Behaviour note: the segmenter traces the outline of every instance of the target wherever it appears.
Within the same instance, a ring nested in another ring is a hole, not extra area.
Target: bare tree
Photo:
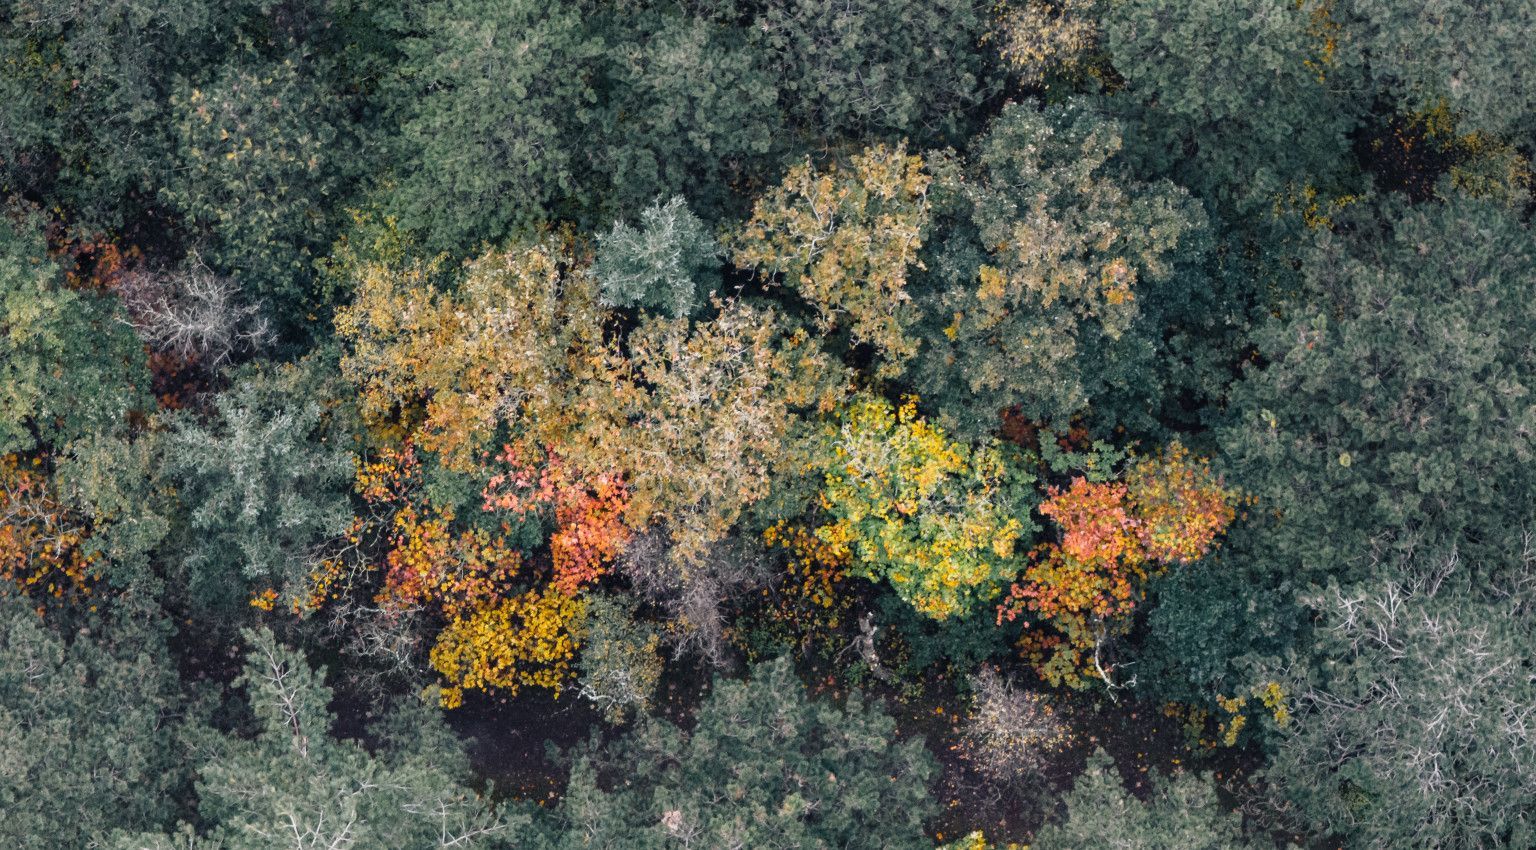
[[[768,559],[760,549],[738,540],[715,544],[701,556],[685,557],[669,545],[670,537],[664,529],[656,529],[631,541],[619,563],[620,568],[641,595],[666,610],[674,622],[669,637],[676,657],[693,654],[717,666],[723,666],[729,661],[726,608],[730,599],[760,588],[768,581],[771,571]]]
[[[237,282],[228,277],[217,275],[194,255],[183,268],[157,271],[139,270],[124,274],[116,287],[128,314],[128,322],[145,342],[155,349],[185,360],[195,360],[211,368],[222,366],[237,354],[261,349],[271,341],[272,335],[268,322],[257,305],[242,302]]]
[[[1046,755],[1066,741],[1067,726],[1043,695],[1019,687],[992,667],[984,666],[972,678],[973,706],[964,723],[961,746],[977,770],[989,779],[1001,783],[1010,783],[1037,773],[1043,768]]]

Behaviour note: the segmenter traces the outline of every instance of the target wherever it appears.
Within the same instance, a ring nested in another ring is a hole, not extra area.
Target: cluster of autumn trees
[[[934,847],[939,773],[969,770],[1027,814],[949,847],[1268,846],[1281,834],[1359,847],[1524,847],[1536,840],[1536,473],[1536,262],[1530,158],[1536,151],[1536,12],[1517,0],[1419,6],[1375,0],[1162,3],[1155,0],[679,0],[531,2],[21,0],[0,11],[0,838],[24,847]],[[539,703],[577,704],[614,730],[560,756],[546,806],[484,785],[451,725],[459,716]],[[1185,720],[1201,749],[1244,748],[1249,769],[1225,782],[1180,772],[1131,795],[1107,754],[1080,752],[1059,702]],[[965,718],[957,740],[921,741],[861,689]],[[715,676],[707,698],[666,702]]]

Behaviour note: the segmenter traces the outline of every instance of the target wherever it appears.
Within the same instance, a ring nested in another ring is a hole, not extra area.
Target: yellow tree
[[[1021,567],[1015,548],[1035,530],[1029,519],[1033,476],[1018,466],[1001,448],[987,443],[972,447],[951,441],[941,429],[919,418],[912,398],[896,409],[880,398],[862,398],[847,407],[820,460],[825,479],[821,502],[835,521],[816,530],[820,539],[851,554],[850,573],[889,581],[897,594],[926,616],[941,620],[966,614],[977,602],[992,598]]]
[[[907,153],[904,146],[874,146],[852,157],[848,165],[816,171],[807,163],[792,167],[782,182],[756,202],[752,217],[731,241],[735,265],[777,277],[818,309],[821,332],[846,327],[855,340],[874,346],[889,361],[881,366],[882,373],[896,373],[918,349],[918,340],[909,333],[916,316],[907,288],[909,270],[923,268],[918,257],[931,216],[928,192],[932,179],[920,157]]]

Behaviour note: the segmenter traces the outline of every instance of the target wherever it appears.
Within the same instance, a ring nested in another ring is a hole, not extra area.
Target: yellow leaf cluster
[[[818,173],[808,162],[790,169],[782,183],[755,203],[753,216],[732,240],[735,265],[777,276],[817,308],[822,331],[847,326],[856,339],[876,347],[890,362],[885,371],[894,372],[917,351],[918,343],[908,332],[914,317],[906,287],[909,268],[923,268],[918,256],[931,215],[927,192],[932,180],[919,156],[908,154],[903,145],[894,148],[878,145],[855,155],[847,166],[834,166]]]
[[[1026,529],[1017,509],[1003,497],[1004,488],[1024,478],[994,446],[971,448],[949,441],[943,431],[918,417],[914,398],[895,409],[883,399],[866,397],[851,403],[830,443],[830,454],[824,461],[823,505],[836,520],[816,532],[826,544],[849,551],[853,557],[852,571],[889,580],[899,594],[924,615],[940,620],[966,612],[979,599],[990,598],[1017,569],[1014,548]]]
[[[583,606],[581,602],[553,591],[532,590],[494,606],[457,617],[441,632],[430,653],[430,664],[448,683],[441,692],[442,705],[451,708],[461,705],[465,690],[498,690],[513,696],[524,686],[543,687],[558,693],[568,677],[581,639],[580,628]]]

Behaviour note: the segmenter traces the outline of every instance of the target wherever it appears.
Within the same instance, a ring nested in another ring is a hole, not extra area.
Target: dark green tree
[[[58,621],[77,620],[69,635],[59,635],[29,604],[13,596],[0,597],[0,812],[0,843],[19,850],[94,847],[113,829],[158,829],[177,816],[176,799],[190,782],[178,736],[178,717],[182,704],[178,680],[166,651],[159,618],[143,601],[120,598],[112,601],[113,619],[64,616]]]
[[[1240,850],[1261,846],[1244,840],[1240,817],[1223,806],[1209,777],[1181,773],[1173,777],[1154,777],[1150,799],[1144,801],[1128,791],[1113,761],[1101,748],[1091,756],[1084,772],[1077,777],[1072,791],[1066,798],[1066,817],[1039,830],[1030,846],[1042,850]]]
[[[732,185],[766,180],[791,141],[774,76],[749,41],[750,33],[735,25],[726,9],[709,15],[707,3],[689,4],[698,10],[690,14],[669,4],[638,4],[634,10],[606,8],[594,19],[609,50],[605,67],[607,93],[585,117],[583,150],[597,184],[586,191],[593,223],[606,223],[616,217],[632,217],[655,198],[685,194],[708,219],[731,213],[744,205]]]
[[[324,683],[323,671],[312,668],[300,653],[278,644],[267,629],[245,632],[250,647],[240,680],[257,723],[254,737],[222,736],[210,741],[197,781],[199,832],[185,825],[173,834],[122,834],[113,845],[121,850],[157,850],[174,847],[216,847],[225,850],[264,850],[277,846],[308,847],[474,848],[490,846],[527,820],[495,808],[465,785],[469,773],[461,745],[442,722],[440,711],[419,698],[402,702],[374,731],[381,745],[372,753],[357,742],[334,738],[329,708],[333,693]]]
[[[763,5],[748,31],[757,58],[771,69],[783,108],[793,125],[812,138],[909,138],[915,144],[958,140],[968,128],[967,113],[987,94],[986,54],[975,48],[987,24],[986,5],[972,0],[897,0],[890,2],[831,0],[773,0]]]
[[[162,197],[182,215],[190,238],[201,245],[202,259],[232,276],[249,295],[280,299],[286,316],[301,311],[316,261],[334,238],[350,188],[360,175],[363,164],[343,97],[328,87],[333,70],[327,63],[299,52],[270,61],[252,50],[237,52],[207,77],[180,84],[170,97],[170,122],[176,143],[175,166],[166,174]]]
[[[578,192],[580,118],[594,103],[593,73],[604,44],[588,30],[579,5],[520,0],[487,3],[482,0],[454,0],[425,7],[402,42],[404,56],[391,97],[399,120],[399,165],[387,203],[406,230],[421,233],[429,249],[469,249],[484,241],[501,241],[510,231],[544,220],[547,207]]]
[[[551,816],[551,846],[565,848],[755,847],[760,848],[821,847],[865,848],[932,847],[922,830],[923,819],[934,809],[925,787],[936,767],[920,741],[895,742],[892,718],[853,695],[844,707],[808,700],[788,661],[782,659],[757,668],[748,681],[721,680],[700,709],[691,732],[654,717],[646,718],[599,759],[583,757],[576,762],[566,796]]]
[[[1394,200],[1361,206],[1318,235],[1319,244],[1304,262],[1302,287],[1257,334],[1257,355],[1232,393],[1228,420],[1217,432],[1228,479],[1256,499],[1245,520],[1234,525],[1219,569],[1189,571],[1162,600],[1163,609],[1152,615],[1153,641],[1176,669],[1182,652],[1195,647],[1186,672],[1192,680],[1223,682],[1230,693],[1259,684],[1289,651],[1308,655],[1307,618],[1295,600],[1309,587],[1333,581],[1349,587],[1409,554],[1431,558],[1456,551],[1478,576],[1471,586],[1488,595],[1509,584],[1508,565],[1520,562],[1531,517],[1536,516],[1536,411],[1530,377],[1536,373],[1536,303],[1527,296],[1536,281],[1536,242],[1528,226],[1496,205],[1459,200],[1408,207]],[[1218,633],[1232,636],[1226,651],[1211,642]],[[1236,632],[1223,621],[1240,617]]]
[[[1404,5],[1387,0],[1343,0],[1331,11],[1331,20],[1344,31],[1338,37],[1340,53],[1365,67],[1377,89],[1393,96],[1403,111],[1436,110],[1442,103],[1463,117],[1469,129],[1498,133],[1527,134],[1536,128],[1536,55],[1530,49],[1528,35],[1536,26],[1536,8],[1521,0],[1488,0],[1472,3],[1438,0]]]
[[[1170,176],[1219,210],[1265,215],[1275,203],[1304,193],[1309,186],[1330,192],[1347,176],[1351,160],[1347,134],[1370,105],[1369,97],[1350,97],[1359,90],[1358,69],[1335,54],[1325,3],[1267,0],[1239,6],[1219,0],[1194,0],[1173,5],[1149,0],[1103,3],[1103,44],[1126,88],[1109,99],[1112,109],[1128,118],[1127,154],[1150,173]]]

